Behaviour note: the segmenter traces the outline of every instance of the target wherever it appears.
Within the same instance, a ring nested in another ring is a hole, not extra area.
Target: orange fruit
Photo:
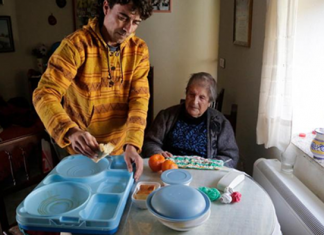
[[[161,170],[162,168],[162,164],[165,160],[164,156],[163,156],[160,154],[156,154],[152,155],[149,159],[148,164],[149,162],[149,166],[153,172],[157,172]]]
[[[176,163],[171,160],[167,160],[163,162],[162,167],[162,172],[166,171],[167,170],[174,169],[178,169],[178,167]]]

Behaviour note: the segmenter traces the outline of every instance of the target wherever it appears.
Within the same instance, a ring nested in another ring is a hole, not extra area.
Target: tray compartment
[[[24,202],[24,207],[26,212],[31,215],[42,216],[49,216],[60,215],[75,210],[89,200],[90,196],[90,189],[88,186],[77,183],[71,182],[60,182],[40,187],[28,195]]]
[[[130,173],[126,171],[117,171],[111,172],[113,171],[109,171],[105,173],[105,176],[106,180],[99,185],[97,192],[100,193],[104,194],[107,193],[123,193],[125,190],[129,181],[130,175]]]
[[[127,166],[122,155],[120,155],[116,156],[110,157],[111,165],[110,164],[110,169],[120,169],[127,170]]]
[[[115,217],[117,209],[121,199],[120,195],[116,194],[94,194],[87,205],[84,210],[80,212],[80,214],[81,218],[95,222],[106,220],[111,220]]]
[[[51,175],[47,177],[43,180],[43,182],[41,183],[45,184],[45,185],[54,183],[67,181],[67,180],[59,175]]]
[[[109,169],[109,161],[105,158],[100,161],[97,163],[94,162],[89,158],[82,155],[74,155],[64,159],[60,162],[56,168],[57,173],[61,176],[64,177],[69,178],[73,178],[88,177],[96,175],[108,169]]]

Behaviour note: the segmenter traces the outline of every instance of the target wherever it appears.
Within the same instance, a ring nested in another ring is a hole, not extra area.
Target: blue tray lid
[[[161,176],[161,180],[165,183],[168,184],[188,184],[191,182],[192,178],[191,174],[186,170],[182,169],[169,169],[171,170],[164,171]]]

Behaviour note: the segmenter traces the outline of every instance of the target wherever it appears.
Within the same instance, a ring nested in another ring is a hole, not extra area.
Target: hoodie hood
[[[96,16],[95,18],[89,19],[88,24],[84,26],[83,25],[83,29],[88,31],[100,41],[106,48],[108,47],[107,43],[103,38],[101,34],[101,32],[100,25],[98,21],[99,20]],[[135,36],[135,33],[133,33],[128,37],[120,44],[120,48],[122,49],[128,44],[131,39],[131,38]]]

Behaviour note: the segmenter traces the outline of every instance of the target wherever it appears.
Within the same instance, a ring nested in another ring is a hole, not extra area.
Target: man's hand
[[[88,132],[82,130],[78,128],[74,127],[75,128],[72,128],[67,132],[66,137],[71,141],[71,145],[73,149],[76,153],[79,153],[84,155],[90,158],[93,158],[97,156],[97,153],[99,149],[99,146],[95,138]]]
[[[138,154],[135,147],[131,145],[126,145],[124,156],[125,161],[127,165],[128,171],[131,172],[133,171],[132,162],[135,162],[136,166],[136,171],[134,177],[135,181],[138,181],[143,171],[143,161],[142,157]]]

